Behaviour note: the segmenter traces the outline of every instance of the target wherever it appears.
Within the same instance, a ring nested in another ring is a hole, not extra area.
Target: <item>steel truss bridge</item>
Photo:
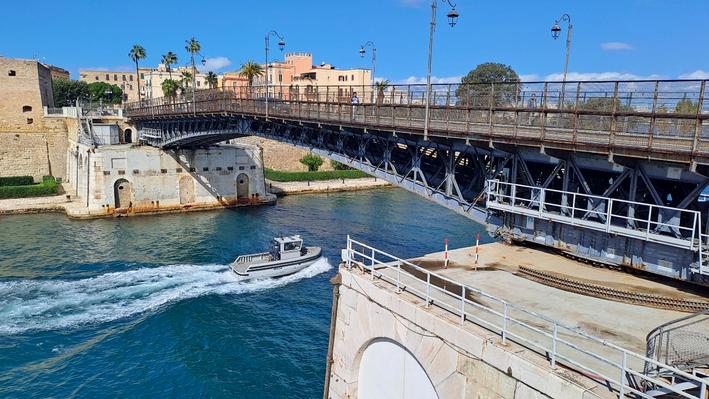
[[[492,234],[514,241],[528,241],[548,246],[591,261],[634,268],[678,279],[709,285],[709,213],[703,195],[709,181],[709,106],[706,80],[666,81],[552,82],[435,85],[431,93],[429,127],[424,130],[426,89],[423,85],[391,85],[384,88],[343,86],[319,87],[308,86],[270,87],[267,94],[263,87],[239,87],[196,91],[194,103],[191,96],[154,99],[127,105],[126,114],[138,127],[142,142],[166,149],[201,147],[249,134],[292,144],[357,168],[484,223]],[[351,104],[352,93],[356,92],[360,103]]]

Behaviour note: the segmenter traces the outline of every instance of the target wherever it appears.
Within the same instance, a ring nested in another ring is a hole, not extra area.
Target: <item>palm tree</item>
[[[216,87],[218,81],[218,77],[217,76],[214,72],[211,71],[206,74],[205,80],[208,85],[209,88],[212,89]]]
[[[186,41],[185,49],[191,54],[192,66],[193,68],[193,85],[192,89],[195,90],[196,83],[194,79],[196,79],[196,72],[195,68],[194,59],[195,54],[198,54],[201,49],[200,43],[193,37]]]
[[[171,51],[168,52],[162,56],[162,62],[166,67],[166,68],[169,73],[169,78],[172,79],[172,75],[171,74],[172,70],[171,65],[176,64],[178,60],[177,55]]]
[[[129,57],[134,62],[136,66],[137,84],[138,91],[139,101],[141,101],[140,80],[139,65],[139,61],[146,58],[146,51],[141,45],[135,44],[131,49],[129,53]]]
[[[249,87],[253,86],[253,81],[255,77],[263,76],[264,72],[262,66],[252,61],[249,61],[242,65],[240,71],[239,69],[239,74],[247,78]]]
[[[164,96],[169,98],[174,102],[177,95],[181,88],[181,86],[179,82],[171,79],[167,79],[161,83],[161,86]]]
[[[181,81],[184,92],[188,87],[192,80],[192,73],[184,69],[181,73]]]
[[[384,96],[384,92],[390,85],[390,81],[388,80],[381,80],[383,81],[379,81],[375,82],[375,86],[377,90],[377,104],[381,104],[383,102]]]

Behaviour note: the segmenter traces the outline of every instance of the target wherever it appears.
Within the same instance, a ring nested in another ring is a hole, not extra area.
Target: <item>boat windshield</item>
[[[301,243],[296,241],[297,242],[288,242],[284,243],[284,251],[288,251],[299,250],[301,245]]]

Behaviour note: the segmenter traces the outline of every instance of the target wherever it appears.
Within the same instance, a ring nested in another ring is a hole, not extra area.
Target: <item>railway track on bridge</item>
[[[523,266],[519,266],[519,270],[518,274],[528,279],[550,286],[567,291],[589,296],[632,304],[652,307],[669,310],[693,313],[707,309],[709,309],[709,300],[693,300],[674,298],[666,296],[649,294],[616,289],[565,277],[555,273],[546,272]]]

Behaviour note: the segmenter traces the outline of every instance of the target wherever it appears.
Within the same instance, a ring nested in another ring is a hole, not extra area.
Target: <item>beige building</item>
[[[79,70],[80,80],[85,82],[88,84],[96,82],[102,82],[118,86],[124,91],[124,101],[130,102],[138,100],[138,89],[137,76],[135,72],[127,71],[108,71],[86,70]],[[146,69],[140,69],[141,76],[145,74]]]
[[[284,99],[291,95],[304,96],[309,99],[315,99],[315,92],[319,93],[320,97],[324,100],[326,93],[329,97],[338,96],[348,100],[353,93],[357,93],[362,101],[372,92],[371,88],[372,82],[371,70],[358,68],[352,69],[337,69],[333,65],[324,63],[318,66],[312,65],[312,53],[286,53],[284,62],[277,61],[269,64],[266,74],[255,81],[255,85],[265,85],[267,77],[270,85],[278,97],[282,93]]]
[[[145,99],[159,98],[164,96],[162,89],[162,84],[165,80],[172,79],[178,81],[182,81],[183,77],[183,72],[188,72],[192,74],[192,67],[173,67],[169,72],[164,64],[159,64],[157,68],[141,70],[141,89]],[[198,69],[196,76],[196,86],[197,90],[210,88],[206,81],[206,74],[202,73]],[[188,88],[193,84],[191,79],[186,83]]]

